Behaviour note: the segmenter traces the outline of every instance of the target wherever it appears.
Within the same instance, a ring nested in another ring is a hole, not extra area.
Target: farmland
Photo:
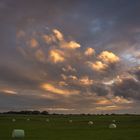
[[[21,129],[25,130],[25,140],[140,140],[140,116],[138,115],[113,115],[108,116],[98,115],[94,116],[76,115],[45,115],[47,116],[39,115],[34,116],[32,115],[1,115],[0,118],[0,140],[9,140],[13,139],[11,136],[13,128],[14,129]],[[117,125],[117,129],[109,129],[108,127],[111,122],[112,124],[112,120],[116,120],[115,124]],[[88,123],[89,121],[93,121],[93,125],[89,125]],[[12,121],[13,117],[17,121],[13,122]],[[69,120],[73,120],[70,123]],[[30,120],[26,119],[30,118]]]

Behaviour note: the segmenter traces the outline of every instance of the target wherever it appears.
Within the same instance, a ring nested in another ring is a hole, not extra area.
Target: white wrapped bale
[[[27,118],[27,121],[30,121],[30,118]]]
[[[88,123],[89,125],[93,125],[93,121],[89,121]]]
[[[24,138],[25,137],[25,133],[24,130],[20,129],[14,129],[12,133],[12,138]]]
[[[109,125],[109,128],[113,128],[113,129],[117,127],[116,124],[113,123]]]
[[[70,120],[69,119],[69,123],[72,123],[74,121]]]
[[[13,118],[12,121],[13,122],[15,122],[17,120]]]
[[[47,118],[46,121],[47,122],[51,121]]]
[[[117,120],[112,120],[113,123],[117,122],[115,121]]]

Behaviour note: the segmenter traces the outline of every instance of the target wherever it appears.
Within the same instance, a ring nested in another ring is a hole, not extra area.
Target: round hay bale
[[[69,120],[69,123],[72,123],[73,121],[74,120]]]
[[[25,137],[25,133],[24,130],[20,129],[14,129],[12,133],[12,138],[24,138]]]
[[[93,121],[89,121],[88,123],[89,125],[93,125]]]
[[[27,118],[27,121],[30,121],[30,118]]]
[[[109,128],[113,128],[113,129],[117,127],[116,124],[113,123],[109,125]]]
[[[16,122],[16,119],[14,118],[13,117],[12,122]]]
[[[51,121],[47,118],[46,121],[47,122]]]
[[[113,123],[117,122],[115,121],[117,120],[112,120]]]

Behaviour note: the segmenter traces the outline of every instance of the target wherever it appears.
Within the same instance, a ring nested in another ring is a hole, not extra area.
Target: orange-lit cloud
[[[63,89],[59,88],[51,84],[45,83],[41,85],[41,88],[47,91],[57,94],[68,96],[68,95],[72,95],[75,94],[73,95],[78,94],[81,92],[77,90],[73,90]]]
[[[41,93],[41,97],[48,99],[58,99],[62,98],[62,94],[65,97],[72,95],[78,95],[75,97],[81,97],[82,93],[86,93],[82,96],[86,101],[93,100],[94,107],[97,110],[104,110],[108,111],[115,110],[121,110],[126,104],[131,105],[132,101],[119,96],[112,95],[109,99],[108,94],[114,94],[111,88],[115,83],[119,83],[122,79],[120,76],[103,79],[102,81],[98,80],[96,76],[92,76],[88,69],[92,69],[95,75],[101,74],[105,75],[107,70],[112,70],[112,64],[119,62],[120,58],[112,52],[106,51],[101,52],[99,55],[95,56],[95,50],[92,48],[81,49],[81,45],[73,40],[66,40],[64,35],[58,30],[54,29],[51,34],[43,34],[41,37],[41,40],[37,40],[34,38],[40,38],[35,36],[30,41],[30,48],[26,48],[25,50],[22,46],[23,52],[24,55],[24,51],[28,56],[29,55],[32,60],[38,60],[41,62],[45,62],[47,68],[49,62],[56,64],[55,66],[56,70],[58,70],[58,75],[56,75],[57,80],[53,75],[53,69],[51,68],[47,70],[47,77],[51,79],[49,83],[41,83],[40,88],[43,93]],[[48,48],[43,47],[40,41],[43,41],[44,46],[44,40]],[[101,85],[97,86],[98,82]],[[40,78],[44,80],[41,76]],[[49,65],[50,67],[53,65]],[[74,99],[77,100],[79,99]]]
[[[55,29],[53,29],[53,32],[56,38],[60,41],[64,40],[63,39],[63,35],[59,30]]]
[[[80,84],[82,85],[89,86],[87,85],[92,85],[93,84],[93,80],[90,80],[88,76],[83,76],[85,77],[81,77],[79,80]]]
[[[50,51],[50,55],[49,58],[50,56],[50,61],[54,63],[63,62],[65,61],[64,54],[63,52],[57,49],[52,50]]]
[[[76,109],[66,108],[60,108],[56,107],[54,108],[45,108],[42,110],[46,109],[44,110],[53,111],[72,111]]]
[[[119,96],[117,96],[111,100],[113,101],[113,102],[121,104],[129,104],[134,102],[131,100],[129,100]]]
[[[123,106],[117,106],[117,105],[109,105],[109,106],[99,106],[94,109],[97,109],[97,110],[102,110],[102,111],[112,111],[112,110],[120,110],[120,109],[123,109],[124,107]],[[126,108],[126,107],[125,108]]]
[[[109,100],[105,98],[97,100],[96,104],[103,105],[108,105],[113,103]]]
[[[8,89],[4,89],[0,90],[2,92],[3,92],[7,94],[14,95],[18,94],[16,91]]]
[[[74,50],[81,47],[81,45],[75,41],[73,40],[69,41],[65,40],[64,35],[57,29],[53,29],[52,31],[53,33],[49,35],[42,35],[43,40],[48,44],[51,45],[54,43],[57,44],[57,48],[58,46],[57,50],[58,48],[69,49]]]
[[[73,80],[78,80],[78,79],[75,75],[71,75],[67,77],[70,79]]]
[[[59,86],[67,86],[68,84],[64,81],[60,81],[59,84]]]
[[[70,49],[74,50],[81,47],[81,45],[75,41],[72,41],[68,42],[67,41],[63,42],[61,45],[60,43],[60,47],[66,49]]]
[[[45,58],[46,60],[44,52],[40,49],[39,49],[35,52],[35,56],[37,59],[38,60],[42,62],[45,62]]]
[[[119,57],[113,53],[108,51],[104,51],[97,57],[102,61],[108,63],[115,63],[120,61]]]
[[[54,35],[42,35],[43,40],[48,44],[53,44],[51,43],[56,42],[56,39]]]
[[[66,78],[68,77],[64,74],[61,74],[61,78],[64,80],[68,79]]]
[[[74,41],[70,41],[68,44],[68,48],[75,49],[80,48],[80,44]]]
[[[47,34],[43,34],[42,37],[42,38],[46,43],[50,45],[54,43],[59,43],[65,41],[64,40],[63,35],[59,30],[55,29],[52,30],[53,33],[48,35]],[[59,42],[59,41],[60,41],[61,42]]]
[[[111,97],[113,98],[106,98],[102,97],[104,98],[98,98],[100,99],[96,101],[96,104],[101,105],[110,105],[117,104],[115,105],[124,104],[130,104],[134,102],[131,100],[126,99],[122,97],[116,96]]]
[[[86,56],[91,56],[95,54],[95,50],[92,48],[87,48],[84,53]]]
[[[92,85],[94,83],[92,79],[88,79],[90,78],[87,76],[83,76],[79,78],[75,75],[71,75],[67,76],[63,74],[60,76],[64,79],[63,80],[67,81],[71,83],[73,83],[77,85],[86,86]]]
[[[98,61],[97,61],[93,63],[92,62],[88,62],[89,65],[93,70],[98,71],[102,71],[108,68],[108,65],[103,63],[104,62]]]
[[[38,47],[39,43],[38,42],[35,38],[32,38],[29,43],[30,47],[33,48],[34,48]]]

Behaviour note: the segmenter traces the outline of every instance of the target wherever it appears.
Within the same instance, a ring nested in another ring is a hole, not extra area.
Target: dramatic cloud
[[[129,94],[125,96],[123,93],[119,93],[116,88],[124,91],[119,83],[119,82],[123,82],[118,75],[116,79],[108,81],[103,81],[102,77],[97,73],[103,74],[105,77],[110,75],[110,70],[113,73],[120,73],[115,67],[121,60],[117,55],[110,51],[103,51],[96,55],[95,54],[95,50],[92,48],[87,48],[83,51],[80,44],[75,41],[66,41],[65,39],[66,37],[57,29],[52,29],[52,33],[43,35],[31,39],[29,43],[29,48],[28,46],[18,47],[18,51],[25,57],[29,57],[28,61],[38,63],[41,67],[43,66],[42,72],[45,74],[46,80],[44,79],[42,84],[41,78],[35,82],[38,82],[36,89],[42,93],[38,97],[43,98],[57,100],[64,100],[67,102],[67,98],[73,98],[70,96],[80,96],[76,98],[76,106],[73,108],[79,108],[78,102],[81,102],[81,97],[83,98],[82,101],[90,99],[86,97],[89,93],[91,100],[89,103],[89,107],[93,99],[95,110],[120,110],[125,108],[125,104],[129,104],[133,102],[129,98]],[[21,36],[19,41],[24,43],[24,40],[26,43],[26,37],[28,35],[26,32],[26,36]],[[43,43],[44,41],[48,45],[44,47],[39,45]],[[58,73],[56,77],[54,77],[54,73]],[[106,105],[103,109],[102,105]],[[94,75],[96,76],[92,76],[91,71]],[[33,35],[34,37],[34,32]],[[43,41],[42,39],[43,36]],[[46,93],[43,92],[48,92]]]
[[[17,92],[12,90],[6,89],[0,89],[0,93],[1,92],[8,94],[14,95],[18,93]]]
[[[71,42],[66,42],[63,44],[61,44],[62,49],[63,48],[70,49],[75,49],[80,48],[80,44],[74,41],[69,41]]]
[[[35,53],[35,55],[36,59],[42,62],[45,62],[45,56],[44,52],[40,49],[38,49]]]
[[[88,85],[92,85],[93,84],[93,80],[91,80],[86,76],[82,77],[79,79],[79,82],[83,85],[87,86]]]
[[[128,76],[124,77],[120,77],[119,80],[116,81],[113,86],[113,91],[115,95],[122,96],[125,98],[129,98],[127,99],[131,98],[136,100],[140,100],[140,81],[134,77],[133,76],[127,77]]]
[[[56,39],[53,35],[49,36],[51,35],[42,35],[43,40],[48,44],[51,44],[56,41]]]
[[[44,88],[42,89],[46,90],[53,93],[65,95],[66,96],[74,94],[79,94],[79,91],[77,90],[73,90],[61,89],[54,86],[50,84],[45,84],[47,83],[43,84],[42,83],[41,88]]]
[[[63,41],[63,36],[61,32],[56,29],[54,29],[53,32],[58,40],[61,41]]]
[[[84,54],[87,56],[91,56],[95,54],[95,50],[92,48],[88,48],[86,49]]]
[[[108,65],[101,62],[101,61],[97,61],[93,63],[91,62],[89,62],[89,65],[93,70],[98,71],[102,71],[108,68]]]
[[[50,61],[54,62],[55,63],[60,62],[64,62],[65,61],[64,54],[62,51],[58,50],[54,49],[56,50],[51,50],[50,53]]]
[[[114,53],[106,51],[103,51],[98,57],[99,59],[106,63],[115,63],[119,61],[119,57],[114,54]]]
[[[140,113],[140,39],[140,19],[138,18],[140,15],[139,0],[125,0],[121,1],[109,0],[104,1],[90,0],[83,1],[77,0],[62,0],[58,1],[50,0],[45,1],[43,0],[31,0],[27,1],[21,0],[1,0],[0,5],[0,43],[0,111],[9,110],[33,109],[48,110],[52,112],[65,113],[101,113],[103,110],[105,114],[114,112],[119,113]]]

